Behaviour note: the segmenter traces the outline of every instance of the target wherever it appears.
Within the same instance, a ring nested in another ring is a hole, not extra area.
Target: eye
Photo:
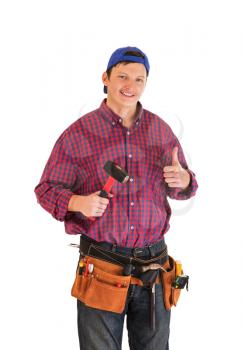
[[[126,77],[125,75],[119,75],[119,79],[120,78],[124,80]]]
[[[143,83],[145,81],[141,78],[137,78],[136,81],[140,83]]]

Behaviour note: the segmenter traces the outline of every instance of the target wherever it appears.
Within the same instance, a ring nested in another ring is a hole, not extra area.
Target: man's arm
[[[99,196],[100,191],[95,192],[88,195],[77,195],[73,189],[78,189],[83,181],[80,174],[82,173],[73,160],[72,148],[70,143],[71,137],[68,137],[68,131],[65,131],[57,141],[52,151],[41,178],[40,182],[35,189],[35,193],[39,204],[55,218],[60,221],[64,221],[67,215],[72,215],[72,212],[78,212],[87,217],[99,217],[103,215],[110,200]],[[109,198],[112,198],[113,194],[109,194]],[[82,157],[78,157],[79,161]]]
[[[64,132],[57,141],[52,151],[44,170],[39,183],[35,188],[35,192],[38,203],[56,219],[63,222],[68,211],[68,204],[71,198],[74,194],[71,189],[74,185],[77,179],[76,168],[70,153],[68,150],[68,142],[65,137],[66,132]]]

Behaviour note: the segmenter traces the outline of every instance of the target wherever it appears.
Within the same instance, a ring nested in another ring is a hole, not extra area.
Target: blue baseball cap
[[[144,65],[146,69],[147,73],[147,77],[148,76],[150,68],[148,58],[145,53],[140,50],[139,48],[135,47],[128,46],[128,47],[119,48],[113,52],[109,60],[106,71],[116,65],[120,62],[129,62],[140,63]],[[107,88],[108,87],[104,86],[104,93],[107,93]],[[138,56],[134,54],[135,52],[141,55]]]

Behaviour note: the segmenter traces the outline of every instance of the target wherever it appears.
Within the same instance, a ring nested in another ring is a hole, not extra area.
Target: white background
[[[77,243],[79,238],[66,235],[62,223],[56,221],[38,205],[33,191],[39,180],[53,145],[61,132],[84,113],[98,107],[103,98],[101,77],[110,55],[116,48],[129,45],[138,46],[147,53],[151,66],[147,87],[141,101],[146,108],[158,114],[168,122],[179,137],[191,168],[197,175],[199,188],[195,201],[171,202],[174,213],[171,222],[171,228],[166,237],[171,255],[182,260],[185,272],[190,275],[190,291],[183,293],[177,307],[172,313],[170,350],[241,349],[242,306],[241,301],[241,147],[240,143],[241,129],[242,28],[240,1],[126,1],[33,1],[10,1],[0,9],[1,61],[0,69],[1,99],[1,234],[0,254],[1,284],[0,312],[1,330],[0,347],[5,350],[14,349],[66,349],[77,350],[76,303],[70,294],[79,251],[67,246],[70,242]],[[124,331],[123,349],[128,349],[126,331]]]

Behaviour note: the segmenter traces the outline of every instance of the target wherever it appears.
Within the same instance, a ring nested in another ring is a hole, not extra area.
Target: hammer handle
[[[115,179],[111,176],[109,176],[103,188],[103,189],[106,193],[110,192],[111,189],[115,181]],[[104,196],[99,195],[102,197]],[[105,198],[107,198],[106,196]]]
[[[103,188],[100,192],[99,196],[103,198],[108,198],[108,194]]]
[[[111,176],[110,175],[106,182],[103,188],[100,192],[99,196],[103,198],[108,198],[108,191],[109,193],[115,181],[115,179]],[[95,221],[96,217],[90,217],[88,218],[92,221]]]

